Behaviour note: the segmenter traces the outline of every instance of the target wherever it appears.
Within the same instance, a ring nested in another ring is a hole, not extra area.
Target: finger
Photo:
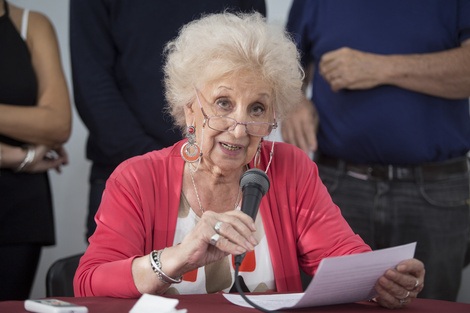
[[[296,141],[295,139],[293,127],[293,122],[292,122],[294,118],[289,118],[284,120],[283,119],[281,126],[281,133],[283,141],[287,143],[291,144],[295,146],[298,146]]]
[[[302,131],[301,136],[303,143],[302,150],[303,150],[307,153],[316,151],[317,144],[316,143],[316,134],[315,127],[313,119],[312,120],[304,121],[302,128],[298,131]]]
[[[395,309],[403,307],[407,303],[400,303],[400,300],[395,297],[389,293],[378,283],[377,283],[375,287],[378,297],[376,297],[376,300],[378,304],[384,307],[392,309]]]
[[[221,235],[226,239],[232,243],[239,246],[244,248],[245,250],[250,251],[254,250],[254,249],[257,244],[257,242],[253,235],[250,235],[248,238],[241,234],[235,227],[228,223],[224,222],[221,227],[219,231],[220,235]]]
[[[58,147],[60,148],[55,149],[56,152],[62,160],[62,164],[65,165],[67,165],[69,162],[69,157],[67,152],[63,146]]]
[[[223,234],[224,236],[228,235],[231,230],[234,230],[242,235],[246,237],[250,237],[256,230],[254,222],[252,218],[246,214],[242,212],[237,210],[232,213],[228,212],[224,214],[217,217],[218,221],[213,224],[215,233],[217,231],[216,226],[219,226],[218,233]],[[220,223],[220,225],[216,224]]]
[[[68,155],[66,155],[60,159],[62,160],[61,165],[67,165],[69,164],[69,160]]]
[[[222,251],[225,253],[237,255],[240,254],[247,252],[247,249],[245,249],[241,246],[234,243],[224,237],[219,235],[219,237],[215,240],[212,235],[209,239],[209,244]],[[219,234],[214,234],[217,235]]]
[[[316,108],[312,101],[306,99],[307,102],[311,111],[311,115],[312,119],[311,127],[306,135],[308,139],[307,139],[310,146],[310,151],[315,152],[316,151],[318,146],[317,141],[317,133],[319,126],[320,121],[317,109]]]
[[[256,230],[256,228],[254,220],[248,215],[240,210],[234,210],[224,213],[224,215],[225,215],[233,217],[240,220],[241,221],[252,231],[250,232],[255,232]]]
[[[420,260],[414,259],[410,259],[402,262],[397,266],[397,271],[401,273],[408,274],[409,276],[408,280],[407,285],[408,290],[417,290],[419,293],[423,289],[425,273],[425,269],[424,265]],[[412,288],[409,287],[412,286]]]
[[[384,276],[390,280],[396,285],[397,285],[406,290],[413,290],[416,282],[416,277],[407,273],[402,273],[395,269],[390,269],[388,270],[387,270]]]
[[[67,159],[68,159],[68,154],[64,147],[61,147],[60,152],[61,152],[60,154]]]
[[[207,236],[207,240],[209,244],[213,246],[226,253],[235,254],[241,254],[254,249],[254,245],[238,232],[231,223],[236,223],[241,228],[249,234],[251,233],[250,229],[242,222],[238,219],[232,216],[228,216],[228,214],[222,214],[218,216],[225,222],[220,221],[214,224],[219,223],[218,234],[215,229],[207,232],[211,234]],[[250,235],[252,240],[257,244],[256,239],[251,235]],[[245,214],[247,218],[251,220],[251,218]]]
[[[388,270],[384,276],[380,277],[378,281],[380,285],[381,286],[390,294],[394,297],[397,298],[402,298],[406,295],[407,291],[404,287],[399,284],[395,283],[396,276],[395,274],[391,274],[390,271],[395,271],[393,270]],[[389,278],[392,277],[394,278]]]
[[[403,281],[405,281],[412,276],[400,273],[394,269],[392,270],[388,270],[385,275],[381,277],[378,281],[377,285],[380,286],[383,293],[379,295],[381,295],[387,302],[391,303],[393,302],[392,298],[398,299],[401,305],[412,302],[412,299],[417,297],[418,293],[417,291],[407,289],[407,287],[403,285]],[[416,279],[413,280],[416,281]]]
[[[309,151],[314,152],[316,152],[318,148],[317,139],[315,130],[313,130],[313,131],[306,134],[307,142],[309,147]]]
[[[336,59],[337,61],[338,50],[334,50],[336,51],[331,51],[324,54],[322,56],[319,63],[319,71],[321,75],[325,75],[323,74],[330,71],[337,65],[335,65]]]
[[[347,87],[347,86],[344,81],[341,77],[338,77],[333,79],[329,82],[330,84],[330,86],[333,92],[337,92],[341,90],[342,89],[346,89]]]
[[[335,77],[334,70],[336,69],[330,66],[332,65],[320,65],[319,69],[319,73],[325,80],[326,81],[331,84],[332,81]]]
[[[382,276],[376,284],[375,288],[379,296],[380,301],[378,301],[381,305],[386,307],[393,308],[399,308],[404,306],[412,302],[414,298],[416,298],[417,294],[416,292],[407,290],[393,281],[384,276]]]
[[[404,261],[403,261],[398,264],[397,269],[400,272],[407,272],[412,273],[418,275],[422,274],[425,275],[421,272],[424,272],[424,264],[420,261],[416,259],[409,259]]]
[[[305,99],[304,101],[288,120],[284,120],[280,130],[283,130],[283,140],[298,147],[308,154],[310,152],[316,150],[316,136],[315,132],[316,126],[313,105],[309,100]]]
[[[294,124],[294,129],[293,127],[295,139],[296,137],[297,146],[305,152],[308,153],[310,149],[309,148],[308,140],[306,137],[307,130],[305,128],[309,126],[309,122],[303,119]]]
[[[320,61],[319,68],[319,72],[329,83],[335,79],[341,76],[342,69],[344,69],[345,65],[345,61],[343,57],[338,53],[333,53],[328,56]]]
[[[242,247],[247,250],[253,250],[258,243],[252,234],[256,230],[253,219],[246,214],[240,211],[232,211],[222,214],[218,214],[214,212],[208,211],[203,214],[201,221],[207,225],[204,229],[209,229],[208,234],[209,239],[217,232],[214,228],[217,223],[222,222],[222,224],[219,229],[219,234],[233,243]]]

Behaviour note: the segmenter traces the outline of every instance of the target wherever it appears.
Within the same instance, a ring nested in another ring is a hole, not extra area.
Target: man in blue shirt
[[[426,283],[421,297],[455,301],[458,293],[470,227],[469,167],[467,154],[470,149],[470,117],[469,113],[470,79],[470,0],[445,0],[385,1],[363,0],[352,1],[339,0],[293,1],[287,28],[293,35],[302,53],[306,74],[306,85],[312,81],[311,100],[305,100],[291,118],[283,122],[281,129],[284,141],[295,144],[307,152],[313,152],[323,180],[334,200],[353,229],[374,249],[418,241],[416,257],[424,262],[426,269]]]

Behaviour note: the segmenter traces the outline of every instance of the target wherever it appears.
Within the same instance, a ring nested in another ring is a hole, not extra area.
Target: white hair
[[[299,103],[301,95],[301,85],[304,74],[300,64],[298,51],[290,36],[282,28],[267,24],[260,13],[238,14],[225,12],[220,14],[210,14],[189,23],[182,27],[177,38],[169,42],[165,49],[166,61],[164,68],[165,95],[168,103],[167,109],[175,120],[175,124],[182,128],[186,127],[184,112],[184,106],[192,103],[195,99],[194,88],[203,89],[205,85],[218,79],[247,70],[257,75],[272,88],[273,98],[273,106],[277,119],[282,119]]]

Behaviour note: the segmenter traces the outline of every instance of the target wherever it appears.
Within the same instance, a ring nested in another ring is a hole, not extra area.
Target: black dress
[[[38,174],[18,173],[9,169],[0,169],[0,246],[22,244],[28,244],[51,245],[55,243],[55,239],[51,193],[47,172]],[[28,106],[35,106],[37,101],[38,87],[37,79],[31,61],[31,55],[25,42],[20,35],[9,17],[8,5],[5,0],[5,14],[0,17],[0,104],[6,104]],[[0,143],[21,146],[25,144],[12,138],[0,135]]]

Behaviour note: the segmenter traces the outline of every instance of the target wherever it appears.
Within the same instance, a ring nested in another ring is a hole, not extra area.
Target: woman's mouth
[[[241,149],[242,148],[238,146],[234,146],[229,144],[223,143],[219,143],[223,146],[222,147],[230,151],[236,151]]]

